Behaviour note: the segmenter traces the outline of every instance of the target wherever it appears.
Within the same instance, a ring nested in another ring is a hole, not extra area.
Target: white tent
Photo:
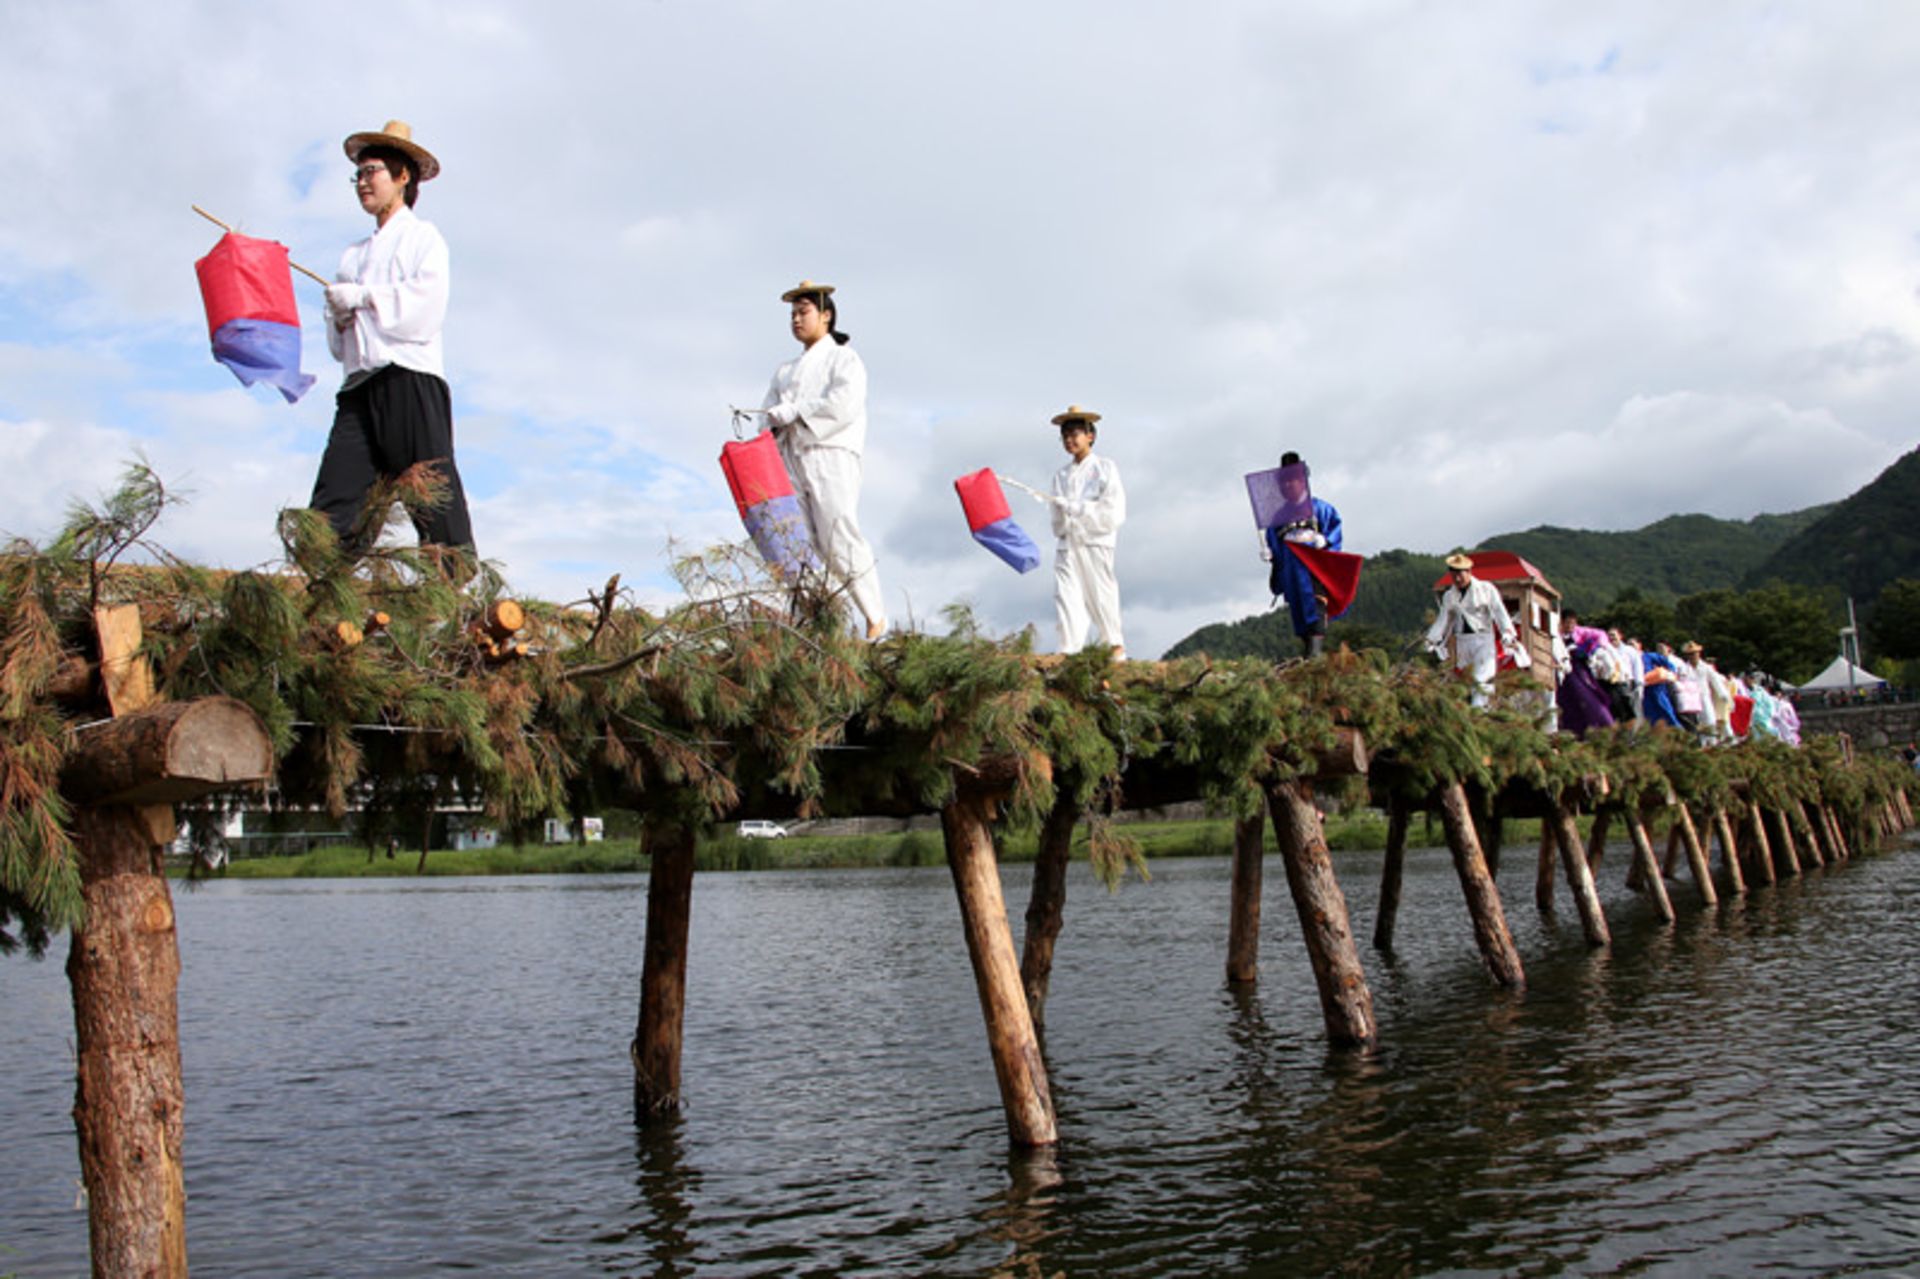
[[[1867,688],[1885,684],[1885,680],[1858,666],[1851,663],[1844,657],[1837,657],[1828,667],[1810,681],[1797,687],[1802,691],[1846,690],[1850,687]]]

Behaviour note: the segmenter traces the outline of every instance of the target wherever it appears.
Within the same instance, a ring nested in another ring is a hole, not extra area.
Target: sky
[[[717,464],[733,404],[758,405],[774,367],[797,352],[778,294],[802,278],[829,281],[871,379],[862,514],[894,621],[939,630],[947,604],[966,603],[987,632],[1054,638],[1051,568],[1019,576],[970,541],[951,481],[982,466],[1038,486],[1065,460],[1049,418],[1072,402],[1094,408],[1129,497],[1117,558],[1129,652],[1151,658],[1200,625],[1261,612],[1270,602],[1242,477],[1297,449],[1343,517],[1349,551],[1444,550],[1536,524],[1624,530],[1682,511],[1739,519],[1842,498],[1914,446],[1920,406],[1920,9],[1865,3],[1432,4],[1423,0],[874,2],[240,3],[0,0],[0,159],[12,191],[0,223],[0,532],[43,541],[139,457],[187,499],[155,532],[173,553],[231,568],[275,560],[275,512],[308,500],[340,376],[320,330],[320,287],[296,276],[313,391],[293,407],[212,362],[192,265],[219,237],[196,203],[326,275],[372,226],[350,191],[343,137],[402,118],[444,166],[417,206],[451,244],[454,283],[445,340],[458,450],[480,550],[524,597],[578,601],[614,573],[652,606],[675,598],[670,555],[743,537]],[[1015,513],[1050,551],[1044,511],[1014,493]]]

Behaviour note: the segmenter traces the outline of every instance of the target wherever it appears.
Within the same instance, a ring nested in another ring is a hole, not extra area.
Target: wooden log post
[[[1817,865],[1824,866],[1838,861],[1833,852],[1826,831],[1810,818],[1802,801],[1789,799],[1786,817],[1802,832],[1809,856]]]
[[[1769,843],[1763,827],[1754,816],[1758,810],[1749,805],[1741,811],[1741,828],[1747,837],[1740,841],[1748,847],[1748,865],[1754,870],[1762,884],[1773,887],[1777,882],[1777,874]]]
[[[1376,950],[1391,951],[1401,895],[1406,846],[1411,813],[1409,805],[1403,800],[1395,799],[1389,805],[1388,824],[1377,915],[1373,940]]]
[[[1376,1041],[1377,1030],[1372,1001],[1352,933],[1345,898],[1335,878],[1319,815],[1312,803],[1307,783],[1270,786],[1267,796],[1279,846],[1319,993],[1330,1040],[1337,1047],[1369,1047]]]
[[[1708,814],[1709,835],[1718,840],[1726,867],[1730,886],[1735,895],[1744,895],[1747,889],[1738,851],[1730,825],[1723,809],[1714,806]]]
[[[1524,969],[1507,924],[1501,899],[1480,847],[1477,828],[1471,818],[1465,791],[1457,781],[1441,790],[1440,807],[1448,844],[1468,907],[1478,947],[1491,975],[1500,985],[1517,989],[1525,985]]]
[[[1669,821],[1667,845],[1661,867],[1662,877],[1673,878],[1682,845],[1682,838],[1678,819],[1670,816]]]
[[[1831,833],[1832,838],[1842,859],[1850,859],[1851,851],[1845,837],[1842,826],[1837,817],[1829,806],[1821,803],[1819,810]]]
[[[1647,831],[1638,811],[1629,807],[1624,814],[1642,887],[1654,901],[1656,909],[1664,922],[1672,925],[1676,917]]]
[[[1549,823],[1560,851],[1562,864],[1580,917],[1584,935],[1589,946],[1597,948],[1611,945],[1610,933],[1598,896],[1593,877],[1587,866],[1584,844],[1579,833],[1573,808],[1563,803]]]
[[[1025,1148],[1048,1146],[1057,1143],[1057,1127],[1048,1078],[1011,938],[990,826],[1000,791],[970,779],[959,786],[954,797],[942,810],[943,833],[994,1066],[1013,1145]]]
[[[1713,906],[1718,905],[1718,898],[1706,852],[1688,806],[1684,801],[1675,806],[1675,826],[1680,834],[1692,874],[1704,905]]]
[[[1747,821],[1757,849],[1757,854],[1771,868],[1777,867],[1774,848],[1764,815],[1757,802],[1750,801],[1747,808]],[[1771,869],[1766,877],[1768,883],[1776,882],[1776,876]]]
[[[272,746],[258,717],[245,705],[230,698],[209,698],[125,714],[82,730],[62,777],[62,791],[74,807],[73,830],[86,917],[73,936],[67,967],[75,1015],[76,1096],[74,1109],[94,1275],[187,1275],[183,1154],[184,1093],[178,1035],[179,958],[174,913],[164,869],[164,850],[176,835],[172,805],[222,788],[263,781],[271,774]]]
[[[1613,814],[1612,806],[1603,806],[1596,810],[1593,817],[1591,833],[1587,846],[1586,857],[1590,873],[1597,875],[1601,864]]]
[[[1904,828],[1911,829],[1915,826],[1914,814],[1906,792],[1902,789],[1895,791],[1893,799]]]
[[[629,1055],[635,1072],[634,1091],[636,1111],[641,1117],[677,1111],[681,1103],[681,1072],[691,899],[697,834],[690,827],[662,819],[643,823],[642,844],[649,858],[648,898],[639,1015]]]
[[[1263,878],[1265,820],[1260,815],[1235,821],[1235,826],[1226,971],[1228,984],[1242,985],[1257,982]]]
[[[1504,840],[1504,817],[1496,814],[1486,821],[1486,832],[1481,842],[1488,875],[1496,880],[1499,873]]]
[[[1535,901],[1537,909],[1543,914],[1551,914],[1553,909],[1553,893],[1555,876],[1553,857],[1557,837],[1555,820],[1549,816],[1542,816],[1539,846],[1536,863]]]
[[[1063,926],[1066,883],[1074,831],[1080,812],[1064,786],[1057,794],[1055,804],[1042,824],[1026,916],[1020,971],[1030,1013],[1037,1028],[1043,1025],[1055,945]]]
[[[1803,873],[1804,867],[1797,848],[1793,832],[1783,813],[1773,810],[1768,810],[1768,816],[1777,838],[1777,844],[1783,851],[1786,863],[1793,874],[1798,875]]]

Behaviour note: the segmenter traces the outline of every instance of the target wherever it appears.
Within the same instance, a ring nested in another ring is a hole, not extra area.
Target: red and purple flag
[[[984,468],[954,481],[973,538],[1021,574],[1029,572],[1040,563],[1041,555],[1032,539],[1019,524],[1012,519],[1009,505],[997,478],[990,468]]]
[[[808,570],[819,570],[820,564],[773,434],[763,432],[751,438],[725,443],[719,460],[740,516],[762,557],[778,577],[789,578]]]
[[[300,370],[300,330],[286,246],[229,232],[195,266],[206,310],[214,358],[229,368],[245,386],[263,381],[279,390],[289,403],[299,400],[316,379]]]

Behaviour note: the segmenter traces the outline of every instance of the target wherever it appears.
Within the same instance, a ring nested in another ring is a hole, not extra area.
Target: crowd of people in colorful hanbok
[[[1772,737],[1798,746],[1800,725],[1797,710],[1779,683],[1763,673],[1723,673],[1698,642],[1688,640],[1676,651],[1664,640],[1648,645],[1621,632],[1583,625],[1574,610],[1564,610],[1554,643],[1559,727],[1580,736],[1597,727],[1631,723],[1647,727],[1664,726],[1692,733],[1707,745],[1754,737]]]

